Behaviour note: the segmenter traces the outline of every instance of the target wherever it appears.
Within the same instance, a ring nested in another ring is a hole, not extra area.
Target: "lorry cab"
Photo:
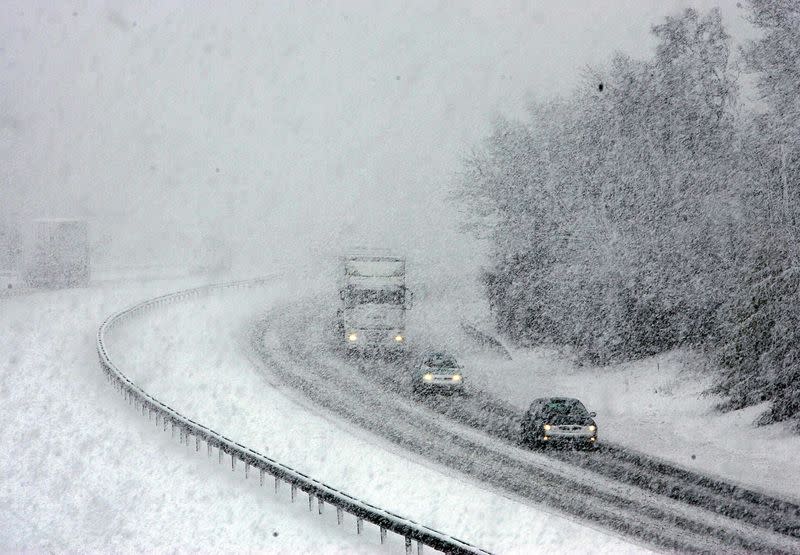
[[[405,285],[405,258],[393,256],[356,254],[342,257],[342,281],[339,292],[342,305],[338,312],[339,323],[338,329],[347,352],[364,354],[379,353],[397,354],[405,350],[406,340],[405,320],[406,310],[410,304],[410,294]]]

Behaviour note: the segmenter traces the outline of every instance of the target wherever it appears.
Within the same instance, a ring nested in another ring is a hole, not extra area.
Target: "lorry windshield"
[[[404,304],[405,298],[403,289],[385,290],[378,290],[356,289],[346,289],[345,300],[347,306],[353,306],[363,304],[387,304],[400,305]]]

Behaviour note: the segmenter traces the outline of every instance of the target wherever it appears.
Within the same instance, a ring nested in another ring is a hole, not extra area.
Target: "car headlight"
[[[405,339],[404,338],[401,334],[397,334],[394,339],[395,339],[396,342],[401,342]]]
[[[432,373],[427,373],[423,375],[423,380],[427,382],[432,382],[434,377]]]
[[[348,339],[349,341],[353,342],[357,341],[358,337],[356,333],[354,332],[349,334]]]
[[[543,426],[543,428],[545,431],[549,431],[551,429],[551,425],[547,423],[546,422]]]
[[[588,429],[591,432],[595,432],[596,430],[596,426],[594,425],[590,425],[589,424]]]
[[[454,374],[452,377],[452,381],[456,382],[460,382],[462,380],[462,376],[459,374]]]

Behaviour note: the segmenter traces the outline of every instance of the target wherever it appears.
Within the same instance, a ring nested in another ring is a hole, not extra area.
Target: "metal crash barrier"
[[[109,316],[98,329],[97,348],[101,367],[107,379],[126,401],[161,430],[170,432],[174,438],[177,432],[181,444],[190,445],[193,437],[196,452],[201,450],[201,443],[205,443],[208,457],[216,448],[220,464],[226,456],[230,458],[231,468],[235,472],[237,464],[243,466],[246,479],[254,471],[258,472],[260,485],[264,486],[266,474],[273,478],[276,493],[283,482],[290,487],[292,503],[296,498],[298,490],[307,495],[310,512],[314,510],[315,500],[318,514],[322,514],[324,506],[328,504],[336,509],[337,523],[342,525],[344,513],[355,516],[357,533],[362,534],[365,521],[379,527],[381,544],[385,541],[387,530],[404,537],[406,553],[412,553],[412,542],[416,542],[417,552],[421,554],[424,545],[442,552],[457,554],[489,554],[485,550],[360,500],[234,441],[186,417],[147,393],[128,378],[111,360],[106,347],[106,333],[128,320],[149,310],[180,301],[229,290],[263,287],[274,279],[268,277],[256,279],[208,285],[179,291],[145,301]]]

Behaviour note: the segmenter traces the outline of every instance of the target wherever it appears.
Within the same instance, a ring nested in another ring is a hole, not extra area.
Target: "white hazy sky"
[[[640,57],[649,56],[654,43],[648,29],[662,17],[691,5],[703,11],[719,3],[702,1],[444,2],[160,2],[6,1],[0,11],[0,45],[3,78],[0,85],[0,217],[89,216],[99,261],[192,261],[214,237],[241,258],[267,260],[335,254],[350,243],[389,245],[437,267],[436,261],[474,257],[475,245],[457,232],[455,208],[446,203],[446,194],[467,151],[485,136],[495,115],[523,115],[527,96],[546,97],[577,87],[583,67],[604,63],[616,49]],[[719,5],[731,32],[739,38],[749,31],[735,2]]]

